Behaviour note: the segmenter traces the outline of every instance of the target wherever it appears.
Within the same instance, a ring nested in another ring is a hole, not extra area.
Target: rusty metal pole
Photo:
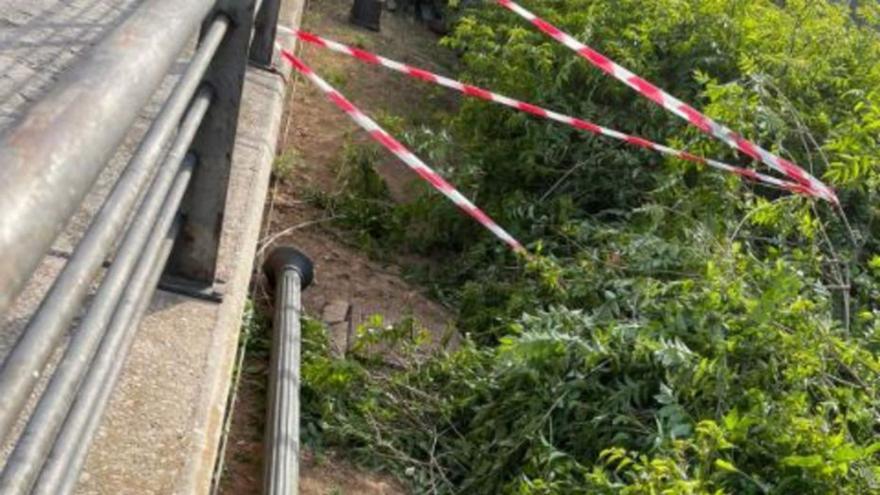
[[[301,291],[313,281],[313,266],[308,257],[294,248],[280,247],[271,253],[264,266],[265,273],[275,288],[275,314],[274,318],[270,369],[269,398],[265,447],[264,495],[296,495],[298,491],[299,459],[299,411],[300,359],[301,329],[300,324],[301,307]]]

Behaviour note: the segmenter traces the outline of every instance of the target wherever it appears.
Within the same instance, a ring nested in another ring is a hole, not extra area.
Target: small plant
[[[328,67],[322,70],[322,75],[327,82],[334,87],[340,89],[345,89],[348,79],[348,75],[345,69],[333,66],[334,67]]]
[[[352,45],[359,48],[364,49],[369,49],[372,45],[371,38],[361,33],[356,33],[352,39]]]
[[[358,244],[368,249],[376,246],[376,239],[384,238],[394,226],[388,219],[393,206],[385,181],[379,176],[375,169],[379,150],[372,146],[350,144],[345,147],[338,171],[339,192],[330,199],[330,210],[339,215],[341,223],[354,231]]]
[[[272,172],[275,178],[279,180],[289,180],[292,176],[293,172],[301,165],[302,157],[299,151],[294,148],[286,149],[274,159]]]

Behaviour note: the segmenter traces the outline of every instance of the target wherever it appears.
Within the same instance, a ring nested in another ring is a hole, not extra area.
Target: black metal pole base
[[[283,246],[274,249],[266,260],[263,267],[265,273],[272,287],[274,287],[278,276],[284,269],[291,268],[295,269],[300,275],[302,288],[304,289],[310,285],[313,280],[314,274],[314,269],[312,261],[303,253],[293,247]]]
[[[380,22],[382,6],[379,0],[355,0],[351,11],[350,22],[355,25],[375,31],[380,31]]]

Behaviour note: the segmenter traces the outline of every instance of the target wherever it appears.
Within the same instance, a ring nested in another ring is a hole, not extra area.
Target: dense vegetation
[[[379,319],[359,330],[363,346],[347,361],[328,357],[321,327],[308,323],[303,388],[308,443],[341,447],[362,461],[408,480],[416,493],[539,494],[572,493],[880,493],[880,247],[877,236],[880,217],[880,42],[876,7],[858,10],[819,0],[534,0],[526,5],[674,94],[815,172],[839,189],[843,210],[745,183],[715,171],[633,149],[478,101],[468,101],[444,122],[447,132],[413,127],[405,119],[387,122],[539,255],[526,263],[428,191],[415,203],[393,207],[375,199],[386,191],[369,168],[378,150],[354,147],[348,155],[349,190],[324,204],[346,213],[346,222],[371,244],[438,257],[440,269],[421,274],[460,309],[459,329],[467,338],[458,349],[421,358],[418,322],[386,328]],[[503,9],[486,5],[463,12],[453,33],[442,42],[461,55],[460,77],[517,97],[702,154],[745,163],[729,151],[586,64]],[[405,369],[392,369],[366,351],[376,339],[393,343],[413,356]]]

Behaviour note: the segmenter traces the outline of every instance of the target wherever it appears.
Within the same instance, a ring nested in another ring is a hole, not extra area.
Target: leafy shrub
[[[323,380],[305,375],[307,387],[316,386],[322,401],[346,404],[322,416],[324,436],[356,453],[362,461],[400,473],[413,472],[409,479],[426,492],[449,493],[649,493],[651,489],[688,493],[830,493],[841,487],[854,494],[878,490],[876,423],[880,363],[869,349],[878,345],[876,332],[857,338],[845,335],[828,316],[829,296],[800,275],[813,263],[807,256],[777,255],[774,262],[757,261],[737,244],[710,248],[724,251],[725,263],[699,261],[709,250],[658,260],[655,255],[670,248],[660,241],[640,257],[633,250],[619,252],[619,262],[598,263],[588,254],[578,266],[564,265],[556,304],[510,322],[498,345],[479,347],[470,342],[453,354],[437,356],[400,373],[364,359],[325,363],[322,368],[341,367],[351,375],[343,388],[322,387]],[[579,240],[598,245],[605,232],[582,233]],[[617,236],[608,238],[595,253],[623,245]],[[572,310],[580,299],[589,310]]]
[[[876,30],[879,8],[868,2],[854,15],[847,5],[803,0],[558,0],[525,2],[528,7],[711,115],[809,168],[841,190],[842,210],[744,183],[725,175],[623,146],[478,101],[468,101],[449,120],[449,139],[427,139],[424,132],[409,137],[425,144],[420,153],[461,165],[443,170],[536,254],[524,264],[433,195],[417,210],[395,207],[381,213],[395,222],[395,232],[373,232],[378,243],[405,237],[408,243],[390,243],[455,258],[432,277],[460,308],[459,330],[467,336],[460,349],[414,362],[400,371],[360,355],[344,362],[313,354],[304,382],[315,431],[321,441],[344,446],[364,462],[388,470],[409,481],[418,493],[811,493],[874,493],[880,491],[880,444],[877,437],[880,334],[880,248],[877,237],[880,172],[880,42]],[[461,54],[461,77],[510,95],[700,153],[736,162],[735,155],[605,76],[503,9],[487,6],[469,11],[444,43]],[[433,228],[406,229],[412,223]]]

